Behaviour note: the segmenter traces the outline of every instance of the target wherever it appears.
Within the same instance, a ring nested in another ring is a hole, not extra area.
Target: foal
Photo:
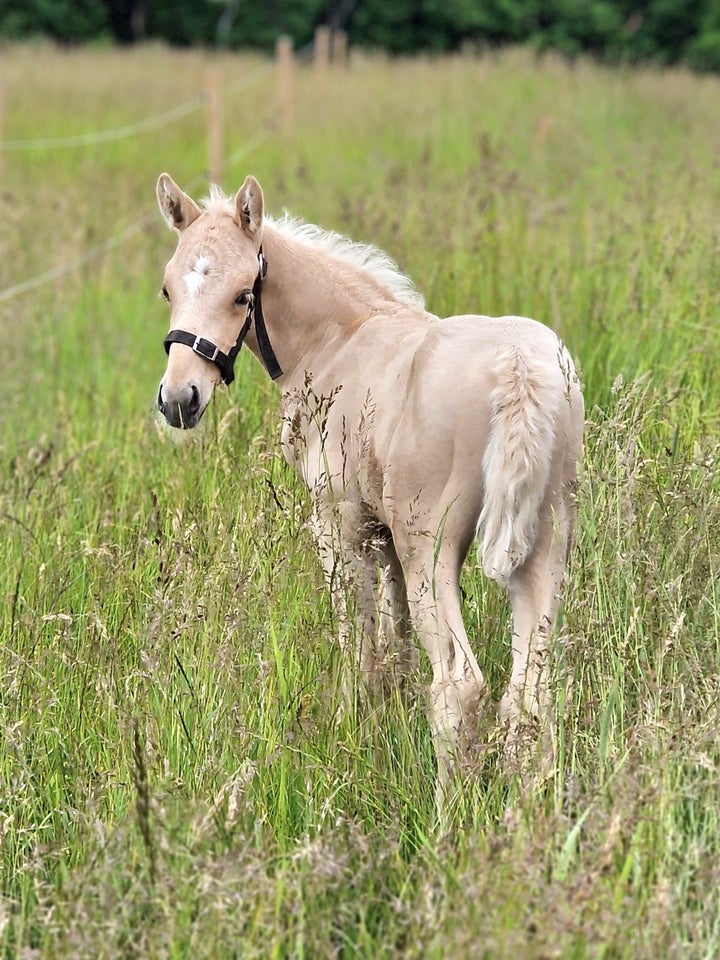
[[[158,407],[172,427],[195,427],[219,383],[233,381],[235,357],[244,341],[281,387],[283,411],[282,449],[312,494],[314,537],[341,616],[341,642],[370,685],[390,663],[402,674],[414,665],[414,635],[432,663],[430,713],[442,796],[458,752],[471,742],[486,685],[462,623],[459,579],[462,562],[476,537],[484,573],[507,588],[512,606],[512,673],[499,707],[512,743],[525,719],[542,718],[548,707],[545,650],[561,594],[573,524],[576,471],[582,448],[583,399],[570,355],[555,334],[538,322],[522,317],[432,316],[408,281],[382,253],[307,224],[266,218],[261,186],[250,176],[232,199],[215,190],[200,207],[164,173],[156,185],[160,210],[180,239],[165,272],[163,291],[170,305],[172,328],[165,343],[169,361],[158,394]]]

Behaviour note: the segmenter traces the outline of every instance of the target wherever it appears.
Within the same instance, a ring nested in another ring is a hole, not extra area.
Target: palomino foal
[[[512,609],[512,673],[499,709],[512,741],[524,720],[541,719],[548,700],[543,657],[561,593],[574,517],[573,493],[582,445],[583,399],[570,355],[555,334],[538,322],[520,317],[457,316],[442,320],[430,314],[408,281],[381,252],[308,225],[265,217],[261,185],[249,176],[233,199],[215,190],[200,207],[164,173],[156,185],[160,210],[180,239],[166,270],[163,291],[171,307],[167,368],[159,388],[158,407],[171,426],[187,428],[197,425],[217,384],[232,381],[235,357],[244,341],[281,387],[283,408],[282,449],[312,494],[314,537],[341,615],[341,641],[370,685],[385,667],[401,673],[413,667],[415,636],[432,662],[431,717],[442,796],[458,751],[470,745],[486,686],[461,618],[460,568],[475,537],[485,574],[508,588]]]

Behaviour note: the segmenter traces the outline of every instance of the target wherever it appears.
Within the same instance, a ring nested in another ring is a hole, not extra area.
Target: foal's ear
[[[162,214],[171,229],[175,229],[180,232],[186,228],[201,214],[201,210],[195,202],[181,190],[167,173],[162,173],[158,180],[156,189],[159,206]]]
[[[263,193],[259,183],[253,176],[248,175],[236,196],[236,213],[235,218],[237,223],[251,239],[258,239],[262,228],[264,205]]]

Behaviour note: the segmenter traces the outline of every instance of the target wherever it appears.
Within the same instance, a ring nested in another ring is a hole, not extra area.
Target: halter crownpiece
[[[164,340],[165,353],[169,355],[170,347],[173,343],[181,343],[191,348],[195,353],[214,364],[220,372],[222,380],[228,386],[234,381],[234,363],[254,319],[256,336],[260,352],[268,373],[273,380],[281,376],[283,371],[278,362],[270,341],[265,323],[261,300],[261,284],[267,273],[268,264],[261,246],[258,253],[258,271],[248,303],[246,317],[235,343],[227,355],[212,341],[204,337],[181,330],[171,330]]]

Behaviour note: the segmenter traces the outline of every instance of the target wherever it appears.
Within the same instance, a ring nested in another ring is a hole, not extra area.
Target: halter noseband
[[[181,343],[190,347],[197,354],[213,363],[219,369],[223,383],[230,385],[234,379],[234,363],[254,319],[258,346],[264,363],[269,374],[273,380],[282,375],[282,371],[270,342],[263,314],[261,300],[261,284],[267,272],[267,261],[264,256],[261,245],[258,255],[258,272],[248,304],[246,317],[235,343],[227,355],[212,341],[204,337],[181,330],[171,330],[165,338],[164,343],[165,352],[169,355],[170,347],[173,343]]]

